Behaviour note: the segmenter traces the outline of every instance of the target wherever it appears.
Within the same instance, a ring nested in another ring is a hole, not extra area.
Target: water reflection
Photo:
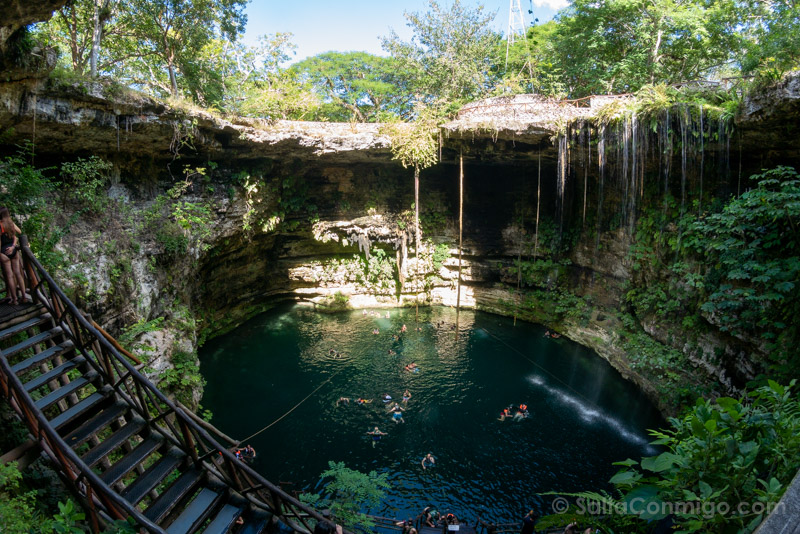
[[[640,393],[597,355],[567,340],[543,338],[544,328],[481,313],[461,312],[459,336],[455,336],[455,311],[445,308],[422,309],[417,325],[414,310],[390,310],[390,319],[353,312],[325,316],[301,307],[277,309],[253,320],[233,332],[209,342],[201,351],[201,371],[208,382],[202,404],[214,412],[214,423],[226,433],[239,438],[250,435],[284,415],[317,388],[321,388],[284,419],[251,441],[259,452],[255,467],[273,481],[294,483],[286,489],[313,490],[328,461],[344,461],[349,468],[387,473],[393,487],[381,508],[373,512],[394,516],[414,515],[430,503],[473,520],[476,514],[497,521],[516,521],[524,509],[546,506],[539,492],[607,489],[607,481],[616,469],[611,462],[651,454],[644,431],[659,424],[653,408]],[[399,401],[406,388],[413,394],[403,415],[406,423],[394,423],[379,397],[386,392]],[[522,422],[497,421],[503,406],[527,404],[532,416]],[[365,432],[376,426],[389,434],[374,447]],[[435,468],[422,471],[419,460],[430,451],[439,459]],[[339,397],[372,399],[370,404],[337,406]],[[419,373],[404,371],[410,362],[418,363]]]

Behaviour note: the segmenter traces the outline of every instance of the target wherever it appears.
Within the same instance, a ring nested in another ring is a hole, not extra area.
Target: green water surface
[[[383,311],[380,318],[357,311],[328,315],[301,306],[285,306],[257,317],[232,332],[208,342],[200,351],[201,371],[207,382],[202,404],[214,413],[213,424],[238,440],[247,437],[280,418],[321,385],[323,386],[281,421],[249,441],[259,453],[253,466],[274,483],[284,483],[287,491],[319,491],[319,475],[331,460],[344,462],[349,468],[388,474],[392,486],[381,507],[370,512],[391,517],[411,517],[430,504],[473,521],[477,515],[494,522],[517,521],[530,507],[548,513],[552,497],[536,495],[542,492],[608,489],[608,479],[618,470],[611,462],[654,454],[645,430],[662,424],[654,408],[637,389],[595,353],[568,340],[544,337],[545,328],[481,312],[462,311],[456,336],[456,312],[448,308],[421,309],[417,326],[413,309]],[[411,392],[402,424],[393,421],[380,397],[386,393],[399,402],[406,388]],[[527,404],[531,417],[521,421],[497,421],[503,406]],[[436,468],[423,470],[419,462],[428,451],[437,458]],[[366,432],[377,426],[389,434],[374,445]],[[404,365],[417,362],[420,372],[405,372]],[[348,406],[336,405],[340,396],[353,399]],[[358,396],[373,400],[370,404],[356,405]],[[408,330],[395,341],[404,323]]]

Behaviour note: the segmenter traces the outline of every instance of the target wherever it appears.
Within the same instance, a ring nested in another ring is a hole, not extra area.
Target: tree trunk
[[[415,255],[418,259],[420,252],[420,237],[419,214],[419,177],[420,171],[418,165],[415,165],[414,169],[415,191],[415,244],[416,246],[415,251]]]
[[[172,62],[168,63],[168,68],[170,80],[171,93],[173,98],[178,98],[178,92],[177,81],[176,77],[175,68]]]
[[[97,59],[99,51],[100,32],[100,7],[98,4],[98,0],[93,0],[93,19],[92,42],[90,57],[90,75],[93,79],[97,74]]]
[[[110,15],[102,13],[109,8],[109,0],[93,0],[93,21],[92,44],[90,56],[90,77],[97,77],[97,68],[100,48],[103,32],[103,27],[109,16]]]

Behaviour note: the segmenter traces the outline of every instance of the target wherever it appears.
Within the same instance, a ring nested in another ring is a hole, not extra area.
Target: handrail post
[[[24,254],[21,254],[21,259],[23,263],[23,269],[27,276],[32,298],[35,303],[38,299],[37,294],[33,289],[39,285],[38,278],[33,267],[27,260]],[[29,241],[27,235],[23,234],[20,237],[20,245],[25,248],[29,248]]]
[[[192,435],[190,430],[184,419],[179,417],[179,423],[181,430],[182,434],[191,457],[196,466],[199,464],[199,459]]]

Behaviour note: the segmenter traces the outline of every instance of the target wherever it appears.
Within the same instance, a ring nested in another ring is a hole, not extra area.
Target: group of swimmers
[[[248,444],[243,448],[239,448],[235,449],[234,454],[237,459],[244,461],[251,461],[255,459],[256,455],[256,451],[252,446]]]
[[[547,330],[544,335],[544,337],[552,338],[553,339],[557,339],[561,337],[561,335],[555,332],[552,332],[552,333],[548,330]]]
[[[498,420],[503,421],[509,417],[515,421],[520,421],[528,417],[529,417],[529,413],[528,408],[526,404],[521,404],[517,407],[510,405],[503,409]]]

